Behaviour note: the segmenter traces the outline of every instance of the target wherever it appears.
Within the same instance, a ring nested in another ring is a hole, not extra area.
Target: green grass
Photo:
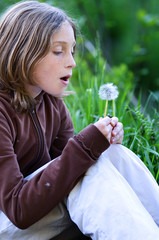
[[[75,94],[68,96],[65,100],[71,114],[75,129],[75,134],[80,131],[89,124],[93,123],[99,119],[104,113],[105,101],[101,100],[98,95],[98,92],[100,85],[111,81],[113,83],[118,86],[119,96],[116,100],[116,115],[123,124],[124,126],[124,136],[123,145],[127,147],[137,154],[149,169],[159,184],[159,114],[156,110],[151,108],[151,117],[148,113],[148,104],[152,96],[151,93],[143,107],[141,103],[141,95],[140,95],[136,105],[134,105],[132,99],[133,95],[133,91],[132,84],[130,84],[132,79],[132,75],[124,64],[117,67],[111,69],[109,72],[105,71],[105,65],[98,66],[98,68],[92,74],[89,67],[85,62],[82,68],[77,67],[73,79],[77,78],[75,83],[75,79],[73,83],[74,85],[70,84],[69,90],[73,90]],[[112,103],[113,102],[109,101],[108,106],[108,113],[112,114]],[[89,77],[87,80],[87,72]],[[82,77],[84,73],[84,79]]]

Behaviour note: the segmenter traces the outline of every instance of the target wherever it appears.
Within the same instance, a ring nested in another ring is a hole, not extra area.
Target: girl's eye
[[[59,55],[63,52],[59,51],[54,51],[53,53],[56,55]]]
[[[62,51],[54,51],[52,52],[56,55],[59,55],[63,53]],[[73,51],[71,53],[73,57],[75,55],[75,51]]]

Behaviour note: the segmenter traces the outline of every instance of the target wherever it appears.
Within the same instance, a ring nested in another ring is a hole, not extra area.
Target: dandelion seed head
[[[117,98],[119,94],[117,86],[113,85],[113,83],[108,83],[106,84],[105,84],[101,86],[100,85],[99,93],[99,97],[103,100],[113,100]]]

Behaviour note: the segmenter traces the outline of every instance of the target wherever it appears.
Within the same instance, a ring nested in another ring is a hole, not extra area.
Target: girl
[[[115,145],[122,143],[123,135],[123,127],[116,117],[110,118],[102,118],[95,123],[88,126],[75,136],[73,136],[74,129],[68,110],[61,98],[64,94],[72,74],[72,70],[76,64],[73,56],[76,43],[76,35],[75,24],[62,10],[37,1],[20,2],[7,11],[1,20],[0,29],[0,132],[1,139],[0,150],[0,199],[1,239],[31,239],[35,240],[62,239],[86,239],[71,220],[69,214],[84,234],[94,239],[141,239],[154,239],[159,233],[157,225],[159,223],[157,214],[159,193],[158,187],[148,170],[137,160],[127,160],[128,156],[127,149],[125,154],[121,145]],[[137,188],[140,172],[144,173],[142,178],[148,186],[148,191],[141,191],[143,184]],[[122,180],[115,178],[120,192],[107,186],[113,185],[111,179],[120,174],[124,176]],[[125,157],[119,157],[119,168],[114,162],[115,170],[110,167],[116,157],[109,157],[115,152]],[[122,196],[125,201],[123,205],[109,199],[109,195],[117,200],[119,192]],[[95,182],[97,183],[94,194],[94,186],[88,182],[96,175]],[[124,171],[137,179],[132,181],[123,174]],[[89,202],[86,215],[82,200],[87,199],[85,203]],[[146,202],[150,192],[152,200],[148,205]],[[131,234],[130,227],[137,234],[138,238]],[[116,221],[112,220],[118,215],[122,216]],[[102,192],[104,194],[103,201],[99,200]],[[139,204],[140,195],[144,202]],[[97,172],[103,178],[98,180]],[[105,175],[101,174],[101,169],[105,170]],[[131,162],[135,163],[131,170]],[[124,166],[124,170],[120,170],[120,166]],[[135,199],[135,191],[139,192]],[[100,209],[101,203],[105,211]],[[100,218],[96,218],[97,210]],[[95,228],[97,221],[100,226]],[[128,224],[127,230],[123,223]],[[152,209],[147,206],[153,204]],[[108,175],[108,180],[103,177]],[[132,210],[127,214],[127,209]],[[108,209],[112,210],[108,215]],[[126,220],[130,218],[130,224]],[[92,202],[87,200],[92,198]],[[99,188],[102,184],[103,188]],[[135,212],[137,215],[135,220]]]

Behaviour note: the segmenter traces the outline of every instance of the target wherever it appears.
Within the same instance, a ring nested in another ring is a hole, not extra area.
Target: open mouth
[[[66,81],[67,81],[69,77],[68,76],[60,78],[61,80]]]
[[[60,80],[61,80],[63,84],[68,85],[69,83],[69,79],[71,76],[72,75],[67,75],[65,76],[60,78]]]

